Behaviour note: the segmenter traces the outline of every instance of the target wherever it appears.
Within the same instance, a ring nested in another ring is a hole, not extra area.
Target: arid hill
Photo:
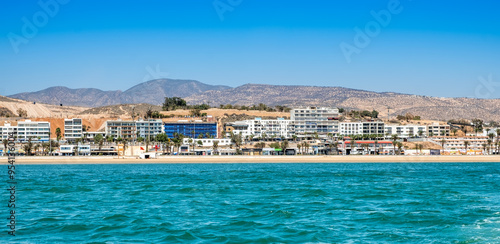
[[[66,87],[52,87],[40,91],[15,94],[8,97],[43,103],[59,105],[59,104],[77,106],[95,107],[111,105],[139,103],[146,103],[158,105],[163,103],[165,97],[184,97],[210,90],[223,90],[230,87],[224,86],[214,86],[191,80],[157,79],[141,83],[125,91],[103,91],[98,89],[90,88],[71,89]]]
[[[388,112],[390,117],[402,114],[411,113],[427,119],[446,120],[460,118],[470,119],[480,118],[486,121],[500,121],[500,99],[449,98],[442,98],[393,93],[380,93],[368,91],[337,87],[294,86],[272,85],[248,84],[234,88],[218,91],[209,91],[184,98],[191,104],[196,104],[209,102],[213,105],[226,104],[252,105],[262,103],[269,105],[304,106],[310,105],[319,106],[329,106],[360,110],[370,110],[374,109],[380,112],[380,116],[387,118]]]

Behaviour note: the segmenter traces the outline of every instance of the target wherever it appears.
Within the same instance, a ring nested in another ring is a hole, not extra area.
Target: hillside
[[[73,106],[61,106],[48,104],[36,103],[11,98],[0,96],[0,110],[8,111],[15,116],[18,116],[17,109],[22,109],[26,111],[28,118],[35,118],[50,117],[54,118],[59,117],[65,117],[72,116],[83,111],[88,108],[83,107]],[[10,114],[9,117],[13,117]]]
[[[457,118],[464,118],[469,119],[480,118],[486,121],[500,121],[500,99],[447,98],[442,98],[392,93],[380,93],[346,88],[338,87],[289,86],[247,84],[239,87],[218,91],[209,91],[185,98],[190,104],[209,102],[213,105],[226,104],[252,105],[262,103],[269,105],[304,106],[308,105],[341,107],[346,109],[369,110],[375,109],[380,112],[380,116],[387,118],[388,110],[391,117],[409,112],[427,119],[447,120]]]
[[[40,91],[20,93],[9,96],[10,97],[24,100],[57,105],[61,104],[65,105],[76,106],[95,107],[122,104],[139,103],[146,103],[158,105],[162,104],[165,97],[174,97],[172,96],[184,97],[204,92],[210,90],[223,90],[230,87],[224,86],[214,86],[205,84],[197,81],[191,80],[158,79],[141,83],[125,91],[104,91],[92,88],[86,88],[72,89],[65,87],[51,87]]]

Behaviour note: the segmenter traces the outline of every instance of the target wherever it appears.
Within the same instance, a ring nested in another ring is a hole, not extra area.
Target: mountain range
[[[13,98],[50,104],[76,106],[95,107],[122,104],[143,103],[158,105],[163,103],[165,97],[186,97],[194,94],[198,94],[210,90],[223,90],[231,87],[225,86],[214,86],[202,83],[198,81],[190,80],[162,79],[157,79],[141,83],[128,89],[123,92],[119,90],[113,91],[105,91],[93,88],[86,88],[72,89],[60,86],[48,88],[40,91],[20,93],[9,96]]]
[[[93,107],[121,104],[144,103],[159,105],[163,103],[165,97],[182,97],[190,104],[208,103],[213,106],[224,104],[252,105],[262,103],[269,105],[302,106],[327,106],[361,110],[370,110],[374,109],[380,112],[380,116],[391,118],[397,115],[409,113],[428,119],[446,120],[463,118],[468,119],[478,118],[488,121],[500,121],[500,99],[450,98],[443,98],[388,92],[376,92],[339,87],[297,86],[281,85],[247,84],[233,88],[226,86],[217,86],[205,84],[198,81],[190,80],[157,79],[139,84],[123,92],[119,91],[104,91],[92,88],[72,89],[64,87],[52,87],[41,91],[11,95],[10,97],[14,98],[51,104],[60,104]]]

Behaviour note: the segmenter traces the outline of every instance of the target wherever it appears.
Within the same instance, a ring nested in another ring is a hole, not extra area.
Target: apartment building
[[[423,125],[418,125],[410,124],[406,125],[392,124],[386,124],[384,127],[385,131],[385,135],[389,135],[389,136],[394,134],[398,135],[399,138],[408,138],[420,136],[426,136],[427,134],[427,126]]]
[[[304,108],[295,108],[290,111],[291,115],[291,119],[294,123],[295,130],[295,134],[300,137],[303,137],[308,135],[317,134],[324,137],[329,133],[335,134],[339,133],[339,111],[337,108],[317,107],[306,107]]]
[[[137,134],[136,132],[137,130],[135,121],[127,121],[117,120],[115,121],[106,121],[105,131],[106,135],[106,136],[110,136],[114,138],[115,139],[120,138],[129,140],[133,140],[137,139]]]
[[[164,132],[164,128],[163,123],[161,119],[156,120],[152,119],[148,120],[142,120],[136,121],[136,129],[138,137],[146,138],[151,137],[153,137]]]
[[[32,141],[49,141],[50,139],[50,122],[38,121],[24,120],[26,121],[19,121],[17,127],[17,133],[18,141],[27,141],[31,138]]]
[[[82,123],[82,119],[78,118],[74,118],[72,119],[64,119],[64,132],[63,137],[69,142],[74,142],[76,139],[84,137],[83,136]]]
[[[9,133],[13,133],[17,138],[17,126],[10,125],[12,124],[10,123],[6,123],[2,126],[0,126],[0,131],[1,139],[8,139],[9,135]]]
[[[430,136],[449,136],[450,134],[450,125],[444,124],[434,123],[432,124],[427,126],[427,135]]]
[[[239,134],[241,133],[244,138],[252,136],[256,138],[282,138],[291,139],[295,133],[294,121],[281,118],[274,120],[263,120],[260,118],[255,118],[254,120],[236,121],[238,122],[228,123],[225,127],[226,132],[229,133]]]
[[[384,130],[385,124],[381,121],[360,121],[358,122],[340,122],[339,125],[339,134],[344,135],[366,135],[375,134],[384,135]]]
[[[437,143],[442,144],[442,142],[443,138],[445,140],[444,145],[444,149],[447,150],[462,150],[466,149],[465,144],[466,140],[468,142],[467,149],[470,150],[484,150],[483,145],[487,143],[489,138],[486,136],[465,136],[461,137],[453,136],[437,136],[432,138],[433,141]]]

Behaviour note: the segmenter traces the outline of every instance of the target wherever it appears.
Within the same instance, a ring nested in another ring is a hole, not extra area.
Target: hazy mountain
[[[222,90],[230,87],[224,86],[214,86],[205,84],[197,81],[191,80],[158,79],[141,83],[125,91],[104,91],[92,88],[86,88],[72,89],[65,87],[51,87],[40,91],[15,94],[8,97],[51,104],[57,104],[94,107],[120,104],[137,103],[146,103],[158,105],[163,103],[165,97],[184,97],[210,90]]]
[[[229,104],[250,105],[262,103],[269,105],[304,106],[310,105],[340,107],[348,109],[370,110],[374,109],[380,112],[381,117],[387,118],[388,110],[391,118],[400,114],[411,113],[429,119],[449,120],[455,118],[480,118],[487,121],[500,121],[500,99],[449,98],[442,98],[412,95],[388,92],[382,93],[338,87],[295,86],[275,85],[246,84],[238,87],[219,91],[209,91],[184,98],[191,104],[197,104],[209,101],[212,106],[222,104]]]
[[[16,94],[9,97],[52,104],[76,105],[80,106],[95,107],[120,104],[145,103],[159,105],[163,102],[164,98],[176,96],[185,98],[188,103],[193,104],[209,103],[213,106],[224,104],[250,105],[262,103],[269,105],[304,106],[310,105],[340,107],[348,109],[369,110],[375,109],[380,112],[380,116],[387,118],[389,109],[389,118],[393,118],[397,115],[409,113],[423,117],[421,118],[446,120],[458,118],[480,118],[486,121],[500,121],[500,99],[446,98],[442,98],[404,94],[388,92],[382,93],[338,87],[297,86],[248,84],[233,88],[222,86],[214,86],[191,80],[182,80],[160,79],[141,83],[125,91],[104,91],[97,89],[71,89],[64,87],[53,87],[37,92]]]

